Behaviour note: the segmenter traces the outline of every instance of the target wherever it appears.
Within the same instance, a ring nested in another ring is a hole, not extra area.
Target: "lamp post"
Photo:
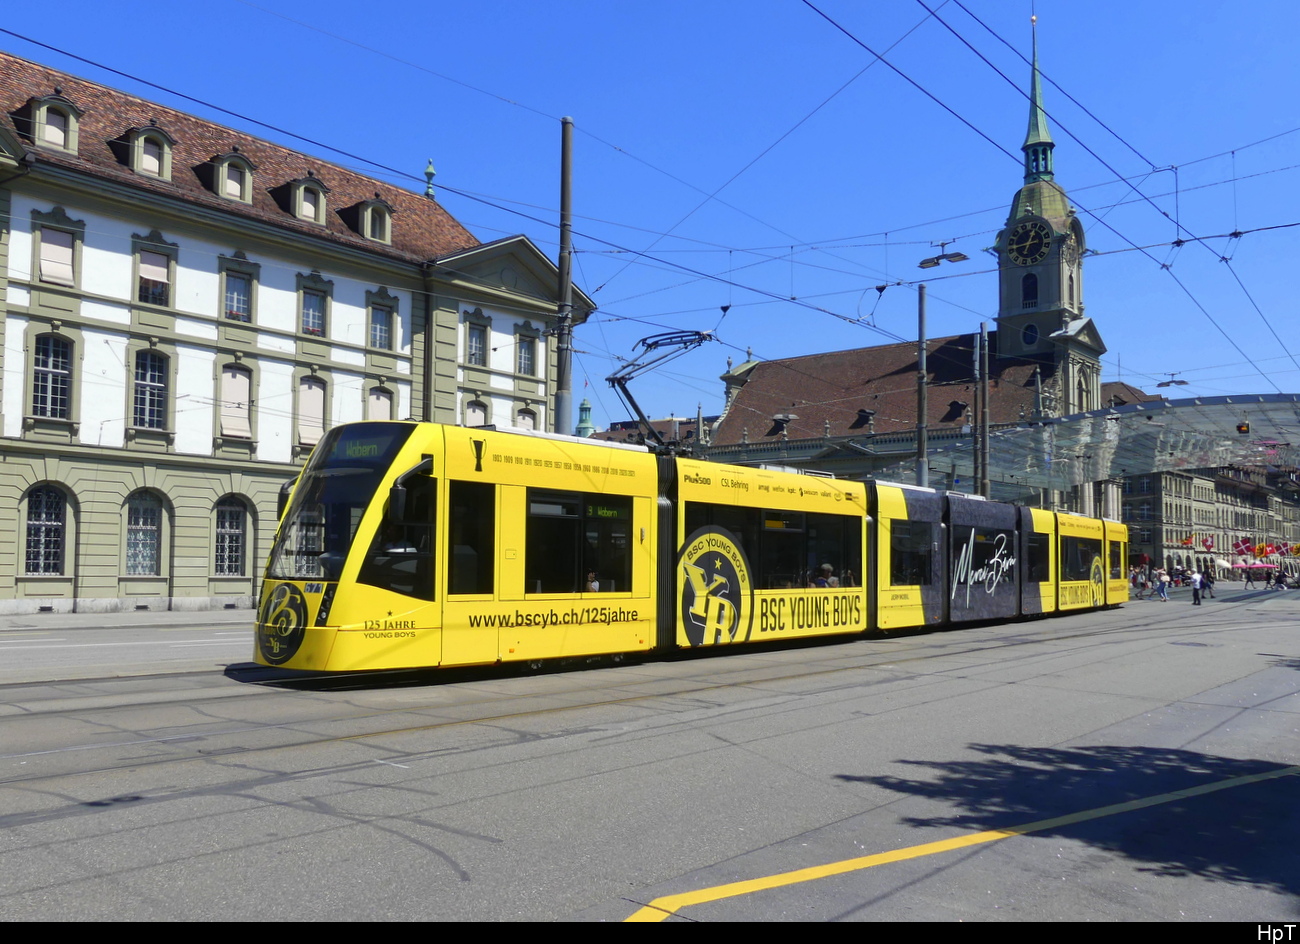
[[[918,288],[918,350],[916,452],[917,458],[916,485],[928,488],[928,470],[927,377],[926,294],[927,288],[925,283],[919,283]],[[968,260],[968,256],[961,252],[945,253],[924,259],[918,264],[919,268],[927,269],[939,266],[943,261],[958,262]],[[941,250],[947,246],[947,240],[938,244]]]

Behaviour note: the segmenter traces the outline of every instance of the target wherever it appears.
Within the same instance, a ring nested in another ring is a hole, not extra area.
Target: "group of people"
[[[1130,569],[1130,581],[1136,599],[1146,599],[1149,593],[1152,599],[1158,598],[1163,602],[1169,602],[1168,591],[1174,579],[1163,567],[1150,571],[1133,566]],[[1191,571],[1179,575],[1193,590],[1193,605],[1201,605],[1203,596],[1214,598],[1215,579],[1211,571]]]
[[[1264,584],[1264,589],[1271,589],[1282,590],[1288,588],[1286,577],[1282,574],[1270,568],[1265,575]],[[1250,568],[1246,568],[1244,572],[1245,574],[1245,582],[1244,587],[1255,588],[1255,583]]]

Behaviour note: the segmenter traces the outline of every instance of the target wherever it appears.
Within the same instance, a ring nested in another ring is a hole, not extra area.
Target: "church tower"
[[[1083,228],[1062,187],[1054,180],[1053,142],[1043,107],[1034,20],[1034,31],[1029,123],[1024,145],[1024,183],[1013,199],[1005,227],[998,235],[995,247],[999,262],[999,307],[996,352],[999,357],[1042,361],[1046,414],[1060,415],[1100,408],[1100,357],[1106,350],[1093,323],[1084,316],[1082,258],[1086,247]]]

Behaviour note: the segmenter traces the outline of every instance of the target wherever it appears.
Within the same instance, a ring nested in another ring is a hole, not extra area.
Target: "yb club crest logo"
[[[680,616],[682,627],[691,646],[705,646],[748,640],[752,623],[752,587],[748,561],[733,535],[722,529],[707,527],[695,532],[687,541],[679,561],[678,584],[681,596]]]
[[[1094,556],[1090,570],[1090,583],[1091,605],[1095,607],[1103,606],[1105,600],[1106,573],[1101,557]]]
[[[292,584],[278,584],[266,596],[259,614],[257,626],[257,641],[261,655],[268,664],[279,665],[287,661],[298,651],[305,634],[307,618],[307,610],[305,598],[300,590]]]

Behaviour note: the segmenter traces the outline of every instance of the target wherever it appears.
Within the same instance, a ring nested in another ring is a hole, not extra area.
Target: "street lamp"
[[[921,261],[918,265],[919,268],[927,269],[939,266],[941,262],[945,261],[952,262],[959,262],[966,261],[970,258],[965,254],[960,252],[953,252],[927,258]],[[946,243],[941,243],[940,246],[946,245]]]
[[[921,282],[918,286],[918,364],[917,387],[917,458],[916,485],[928,488],[927,396],[926,331],[926,284]],[[924,259],[917,266],[924,269],[938,267],[943,261],[954,262],[966,261],[969,257],[962,252],[942,253],[938,255]],[[938,243],[940,250],[945,248],[949,241]]]

